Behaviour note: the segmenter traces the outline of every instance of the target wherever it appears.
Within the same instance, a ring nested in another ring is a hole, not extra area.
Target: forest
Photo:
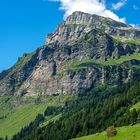
[[[110,125],[116,127],[121,126],[132,125],[136,123],[138,118],[140,117],[140,112],[135,109],[131,110],[129,108],[140,100],[140,84],[139,80],[136,81],[132,81],[127,84],[123,84],[122,86],[117,87],[101,86],[94,88],[89,91],[87,91],[87,94],[79,94],[77,99],[75,100],[68,101],[66,102],[64,107],[50,107],[45,110],[44,115],[38,115],[35,120],[35,121],[31,123],[26,127],[22,129],[19,133],[14,136],[12,140],[33,140],[31,139],[38,140],[67,140],[72,138],[79,137],[100,132],[107,129]],[[54,114],[60,114],[58,113],[62,113],[62,117],[58,120],[54,122],[51,122],[46,126],[42,128],[39,127],[39,124],[43,121],[44,117]]]

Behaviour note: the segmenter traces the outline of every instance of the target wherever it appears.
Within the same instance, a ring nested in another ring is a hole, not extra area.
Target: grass
[[[138,102],[130,108],[130,110],[137,109],[135,110],[140,110],[140,102]]]
[[[60,115],[51,116],[46,118],[44,122],[40,125],[40,127],[44,127],[45,126],[51,122],[55,122],[55,121],[59,120],[62,114],[58,114]]]
[[[31,58],[34,54],[34,53],[35,52],[24,55],[20,58],[19,59],[16,64],[12,67],[12,71],[15,71],[22,68]]]
[[[73,71],[80,71],[86,69],[86,68],[94,65],[98,65],[98,62],[96,60],[90,59],[85,59],[81,60],[75,60],[71,62],[68,68],[68,70]]]
[[[140,60],[140,54],[135,53],[130,55],[124,56],[122,56],[118,59],[110,59],[102,63],[105,65],[119,65],[127,61],[129,61],[135,59],[136,60]]]
[[[62,95],[58,96],[54,96],[42,97],[42,102],[38,104],[35,103],[35,99],[31,98],[27,99],[17,99],[22,101],[20,102],[26,102],[23,104],[17,106],[19,107],[11,107],[12,104],[16,102],[16,98],[15,97],[13,98],[6,96],[8,97],[0,97],[0,137],[3,137],[8,136],[8,138],[10,138],[15,134],[20,131],[23,127],[27,126],[31,121],[33,121],[38,114],[43,114],[45,110],[48,106],[63,106],[65,101],[75,99],[75,96],[69,95]],[[50,121],[59,119],[60,116],[55,116],[51,118],[50,117]],[[49,123],[49,119],[47,119],[47,122],[44,122],[44,125],[47,124],[48,121]]]
[[[40,105],[32,104],[26,104],[28,105],[24,105],[20,107],[15,110],[12,111],[14,112],[9,112],[9,113],[6,118],[0,120],[0,137],[3,137],[8,136],[10,138],[16,133],[21,130],[21,128],[25,127],[27,125],[32,121],[34,120],[36,116],[40,113],[42,114],[47,107],[47,104],[38,104]]]
[[[10,100],[10,97],[8,96],[3,96],[5,97],[0,97],[0,118],[1,118],[7,115],[10,110],[10,105],[8,101]]]
[[[96,65],[103,66],[107,66],[120,65],[127,61],[134,60],[132,59],[139,60],[140,60],[140,54],[135,53],[133,54],[125,56],[122,56],[118,59],[109,59],[106,61],[96,60],[90,59],[76,60],[70,63],[69,66],[68,70],[75,71],[83,70],[87,68],[88,67]]]
[[[112,36],[115,42],[120,43],[121,42],[122,43],[136,45],[140,45],[140,38],[135,38],[137,37],[134,38],[130,37],[132,38],[128,37],[123,37],[125,36],[121,37],[123,36]]]
[[[138,125],[130,126],[126,126],[118,128],[117,129],[118,132],[116,136],[109,138],[106,136],[106,132],[105,131],[101,133],[93,135],[85,136],[86,137],[76,138],[72,140],[140,140],[140,124],[136,124]]]

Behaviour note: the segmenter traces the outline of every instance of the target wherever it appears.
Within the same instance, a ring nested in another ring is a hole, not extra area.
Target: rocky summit
[[[29,54],[24,54],[23,57],[19,58],[16,64],[8,70],[4,71],[0,74],[0,96],[9,95],[17,95],[23,97],[29,96],[48,95],[71,94],[80,94],[84,93],[97,85],[108,85],[117,86],[130,81],[136,78],[140,73],[139,67],[140,63],[140,28],[135,28],[129,25],[115,21],[109,18],[102,17],[81,12],[75,12],[67,18],[62,24],[60,24],[54,33],[50,33],[46,38],[46,45],[39,48],[34,52]]]

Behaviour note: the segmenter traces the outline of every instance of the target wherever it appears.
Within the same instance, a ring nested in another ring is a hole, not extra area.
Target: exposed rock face
[[[29,60],[25,61],[27,62],[22,64],[22,60],[19,60],[15,66],[14,66],[10,69],[1,73],[0,76],[1,77],[0,80],[0,96],[3,95],[10,95],[14,93],[17,89],[15,88],[17,88],[27,79],[28,79],[29,76],[32,72],[38,60],[38,52],[37,50],[36,54],[32,55],[29,59]],[[29,56],[24,56],[23,55],[23,59],[25,57],[25,58]]]
[[[101,16],[87,14],[82,12],[75,12],[70,16],[69,16],[63,24],[59,25],[55,33],[53,34],[49,34],[46,39],[46,40],[48,44],[56,41],[63,42],[74,40],[75,40],[80,37],[92,30],[94,29],[98,29],[103,31],[111,35],[116,35],[134,37],[140,37],[140,29],[131,27],[130,25],[127,25],[123,23],[117,22],[109,18],[99,17]]]
[[[49,34],[47,38],[47,45],[40,48],[34,53],[29,55],[25,55],[19,60],[15,66],[8,70],[0,74],[0,96],[7,94],[14,94],[24,96],[52,95],[65,94],[82,94],[86,91],[95,86],[107,84],[114,85],[119,85],[139,76],[139,70],[137,67],[140,63],[139,52],[140,54],[140,44],[136,42],[130,42],[130,39],[126,42],[116,41],[111,35],[127,37],[134,37],[139,38],[140,30],[132,27],[123,23],[116,22],[111,19],[100,17],[96,15],[91,15],[80,12],[76,12],[69,16],[64,23],[59,26],[54,34]],[[113,61],[122,61],[120,64],[109,64]],[[138,56],[138,60],[130,57],[135,54]],[[120,59],[123,57],[128,56],[128,59],[124,60]]]

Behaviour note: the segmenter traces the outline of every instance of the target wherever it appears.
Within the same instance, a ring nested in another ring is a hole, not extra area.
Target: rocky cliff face
[[[0,74],[0,95],[12,94],[16,95],[25,96],[51,95],[66,94],[81,94],[93,87],[100,85],[107,85],[105,84],[116,86],[129,81],[139,76],[140,54],[140,29],[137,29],[123,23],[116,22],[111,19],[106,18],[95,15],[92,15],[80,12],[76,12],[69,16],[64,23],[60,24],[55,33],[48,35],[46,40],[47,44],[40,48],[35,52],[31,54],[26,54],[10,69]]]
[[[55,33],[49,34],[46,39],[46,41],[48,44],[56,41],[63,42],[72,41],[70,40],[75,40],[80,37],[92,30],[94,29],[98,29],[103,31],[109,34],[114,35],[124,36],[133,37],[140,37],[140,29],[138,28],[133,28],[132,26],[112,20],[113,19],[101,17],[96,15],[92,15],[81,12],[75,12],[70,16],[68,17],[64,23],[59,25]]]

